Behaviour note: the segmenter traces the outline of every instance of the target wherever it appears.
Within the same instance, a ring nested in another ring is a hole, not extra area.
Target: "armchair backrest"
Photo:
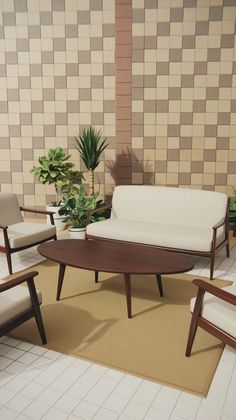
[[[16,194],[12,193],[8,193],[0,192],[0,224],[3,225],[9,226],[13,224],[18,223],[23,221],[23,217],[21,213],[19,204],[17,198]]]

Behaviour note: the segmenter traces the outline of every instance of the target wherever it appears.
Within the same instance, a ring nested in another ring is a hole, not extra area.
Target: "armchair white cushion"
[[[46,337],[42,318],[40,309],[40,305],[42,302],[42,297],[40,292],[35,289],[34,278],[39,272],[32,271],[13,278],[11,277],[5,280],[0,280],[0,336],[5,335],[13,329],[33,317],[35,318],[42,341],[43,344],[46,344]],[[27,283],[27,287],[21,286],[22,283]]]
[[[15,286],[15,287],[0,293],[0,326],[7,322],[12,320],[31,308],[32,304],[29,292],[27,286]],[[39,304],[43,303],[42,302],[42,297],[41,292],[37,290],[37,295]],[[0,279],[0,284],[4,284],[7,282]]]
[[[209,293],[205,293],[202,305],[201,316],[219,328],[232,336],[236,338],[236,307],[229,303]],[[236,295],[236,284],[231,285],[221,289],[234,295]],[[193,298],[190,303],[190,309],[193,314],[196,298]]]
[[[27,247],[28,245],[32,246],[32,244],[42,241],[46,240],[50,237],[54,236],[56,232],[55,226],[46,224],[21,222],[16,224],[11,225],[8,229],[8,233],[9,243],[11,248],[16,248]],[[4,246],[4,240],[2,232],[0,232],[0,246]]]
[[[190,309],[192,313],[192,317],[190,326],[185,356],[189,357],[190,356],[194,340],[198,326],[199,326],[225,343],[236,349],[236,283],[221,289],[200,279],[196,279],[192,281],[198,288],[197,297],[192,299],[190,303]]]
[[[52,239],[56,240],[56,227],[52,225],[37,223],[28,223],[23,220],[22,211],[46,214],[51,214],[52,212],[30,209],[21,208],[19,205],[16,194],[12,193],[4,193],[0,192],[0,252],[6,253],[8,265],[10,275],[12,272],[11,254],[25,248],[28,248],[45,241]]]

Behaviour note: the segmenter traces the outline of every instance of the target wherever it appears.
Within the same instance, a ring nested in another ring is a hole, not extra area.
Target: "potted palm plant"
[[[108,145],[106,142],[106,138],[102,139],[101,130],[97,130],[91,126],[88,128],[82,130],[79,136],[74,136],[77,144],[77,149],[79,152],[80,156],[88,170],[89,184],[89,195],[94,195],[94,172],[95,168],[99,165],[101,153],[105,150]]]
[[[40,156],[38,159],[38,165],[33,166],[31,171],[37,178],[40,183],[45,184],[54,185],[55,190],[56,200],[47,206],[47,210],[53,210],[55,223],[57,230],[64,230],[65,225],[58,213],[61,202],[61,195],[65,194],[69,197],[79,191],[79,185],[81,184],[83,177],[82,173],[73,169],[75,165],[69,161],[71,155],[66,155],[64,151],[60,146],[54,149],[50,149],[47,156]]]
[[[98,200],[97,202],[98,193],[88,196],[83,185],[80,186],[80,187],[78,196],[73,196],[63,199],[61,208],[59,210],[59,215],[63,217],[64,222],[68,224],[70,229],[68,229],[71,239],[85,239],[85,234],[86,226],[88,223],[106,219],[104,217],[93,214],[89,214],[97,208]]]

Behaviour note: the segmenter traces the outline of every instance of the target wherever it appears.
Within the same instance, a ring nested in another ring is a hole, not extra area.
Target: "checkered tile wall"
[[[208,189],[232,193],[232,185],[236,186],[236,58],[235,39],[236,4],[234,0],[18,0],[0,0],[0,177],[1,191],[15,191],[24,205],[42,207],[53,198],[53,188],[36,183],[29,171],[39,156],[46,153],[50,147],[61,146],[68,151],[79,169],[84,169],[75,148],[73,136],[78,133],[80,128],[91,124],[102,130],[104,136],[108,136],[109,146],[97,171],[96,188],[100,188],[101,195],[111,193],[115,177],[119,183],[146,183]]]
[[[134,183],[150,183],[208,189],[232,193],[231,185],[236,185],[236,59],[235,38],[236,0],[133,0],[132,21],[132,83],[133,87],[132,98],[132,135],[133,169],[132,178]]]
[[[0,157],[0,175],[1,191],[13,191],[17,193],[21,202],[29,206],[41,207],[54,198],[53,189],[34,182],[34,178],[29,172],[38,156],[45,154],[49,148],[61,146],[68,151],[79,169],[84,169],[75,150],[74,135],[78,134],[80,128],[91,124],[102,130],[103,135],[108,138],[109,146],[95,176],[96,187],[102,195],[111,191],[113,180],[105,163],[115,161],[115,0],[0,0]]]

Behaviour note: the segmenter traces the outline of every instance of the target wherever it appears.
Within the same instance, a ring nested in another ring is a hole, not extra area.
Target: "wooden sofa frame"
[[[0,336],[6,335],[10,331],[34,316],[35,318],[43,345],[47,343],[43,322],[41,314],[40,307],[34,282],[34,278],[39,272],[33,271],[17,277],[6,281],[0,284],[0,293],[4,292],[24,282],[27,282],[28,287],[30,295],[32,306],[30,309],[24,312],[19,316],[16,317],[5,323],[0,326]]]
[[[209,321],[203,318],[201,314],[202,310],[202,306],[205,293],[206,291],[224,301],[236,306],[236,296],[224,290],[214,286],[200,279],[196,279],[192,282],[199,288],[197,296],[190,326],[188,339],[186,351],[185,355],[188,357],[190,356],[194,340],[198,326],[199,326],[225,343],[236,349],[236,338],[227,333],[213,324]]]
[[[0,252],[5,253],[6,255],[8,266],[9,274],[12,274],[12,265],[11,254],[31,247],[52,239],[57,240],[57,238],[56,234],[50,237],[45,240],[38,241],[29,245],[21,247],[15,248],[11,248],[8,236],[8,231],[7,233],[8,226],[2,225],[0,225],[0,229],[4,230],[3,231],[4,242],[5,246],[0,246]],[[31,209],[20,207],[20,210],[26,212],[42,214],[47,215],[50,217],[50,221],[52,225],[55,225],[53,216],[54,212],[41,210]]]
[[[229,218],[230,198],[228,198],[226,213],[225,217],[215,225],[213,227],[213,236],[212,240],[211,249],[209,252],[205,252],[190,250],[176,248],[172,248],[152,245],[146,243],[146,246],[154,247],[172,252],[176,252],[193,255],[205,257],[210,257],[210,280],[214,279],[213,278],[214,270],[215,254],[216,250],[223,245],[227,246],[226,247],[226,254],[228,258],[230,256],[229,241]],[[225,238],[221,243],[216,246],[217,229],[225,225]],[[112,241],[117,241],[116,240],[100,237],[90,235],[86,234],[86,239],[92,239]],[[94,210],[89,213],[90,215],[93,213],[104,210],[109,208],[112,209],[112,204]],[[119,241],[120,242],[126,242],[124,241]]]

